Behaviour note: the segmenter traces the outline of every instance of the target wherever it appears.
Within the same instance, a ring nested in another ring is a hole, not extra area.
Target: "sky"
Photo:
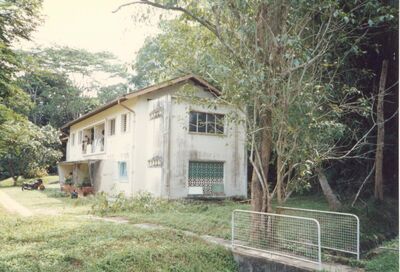
[[[109,51],[115,54],[123,63],[131,63],[137,52],[141,47],[147,37],[154,35],[159,31],[158,26],[158,15],[162,11],[156,11],[151,22],[143,23],[138,22],[133,17],[145,11],[145,7],[141,5],[130,6],[122,9],[116,13],[111,13],[121,4],[129,2],[129,0],[44,0],[42,13],[44,16],[44,23],[32,34],[32,41],[22,41],[15,45],[16,48],[27,49],[37,46],[44,47],[55,45],[66,46],[77,48],[82,48],[92,52],[103,51]]]

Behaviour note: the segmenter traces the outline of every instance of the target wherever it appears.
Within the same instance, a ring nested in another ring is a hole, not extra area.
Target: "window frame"
[[[121,120],[120,119],[121,129],[121,133],[127,133],[128,131],[128,119],[129,121],[128,113],[123,113],[120,118]],[[124,121],[124,117],[125,119],[125,124]]]
[[[127,181],[128,179],[128,163],[125,161],[118,161],[118,180],[123,181]],[[124,165],[124,168],[121,168],[122,165]],[[126,171],[121,171],[124,170]]]
[[[108,120],[108,135],[111,136],[115,136],[116,134],[116,118],[112,118]],[[113,127],[112,125],[113,123]]]
[[[71,136],[71,146],[75,146],[75,133],[72,133]]]
[[[219,136],[225,135],[225,114],[209,112],[205,112],[192,110],[190,111],[189,112],[189,121],[188,132],[192,134],[210,135]],[[208,120],[209,116],[213,116],[213,131],[211,132],[208,131],[210,126],[210,124]],[[199,121],[199,116],[204,114],[205,116],[204,121],[204,125],[199,126]],[[192,114],[196,114],[195,117],[196,123],[195,126],[192,122]],[[218,125],[218,120],[222,120],[222,124]],[[204,131],[203,131],[199,131],[199,127],[203,130],[203,126],[204,127]],[[194,126],[195,130],[192,130]],[[222,130],[217,128],[221,128],[222,126]]]
[[[222,168],[222,175],[221,182],[219,183],[214,183],[217,184],[221,184],[225,187],[226,181],[226,161],[218,160],[196,160],[198,159],[193,160],[189,159],[187,162],[187,169],[186,186],[187,188],[194,187],[203,187],[203,191],[205,187],[206,186],[190,186],[190,179],[191,177],[190,173],[191,169],[191,163],[195,164],[198,163],[202,165],[211,164],[219,164]],[[204,190],[202,195],[210,197],[215,196],[212,194],[206,194],[205,195]],[[224,190],[224,192],[219,196],[225,195],[225,188]]]

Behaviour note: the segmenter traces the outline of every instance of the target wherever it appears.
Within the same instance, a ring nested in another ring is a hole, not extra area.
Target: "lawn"
[[[59,184],[46,184],[46,189],[43,191],[21,191],[21,187],[10,187],[0,188],[4,192],[24,206],[37,213],[53,215],[58,214],[76,214],[74,215],[88,214],[91,208],[90,204],[93,197],[74,199],[67,197],[67,195],[61,192]]]
[[[52,217],[37,217],[29,219],[3,220],[2,224],[15,225],[9,230],[14,230],[14,234],[3,237],[6,228],[0,226],[0,235],[11,251],[20,252],[21,259],[17,264],[25,265],[22,256],[32,257],[29,248],[36,248],[36,240],[50,257],[44,261],[40,261],[40,266],[36,270],[50,271],[56,262],[62,269],[76,265],[78,270],[90,271],[107,270],[105,262],[112,267],[119,267],[115,262],[124,258],[134,263],[133,267],[139,271],[146,262],[160,262],[161,271],[173,270],[168,264],[168,260],[179,259],[179,265],[175,271],[195,270],[202,271],[207,268],[189,260],[208,248],[202,241],[184,236],[180,231],[188,231],[229,239],[231,234],[231,214],[234,209],[251,209],[250,204],[228,200],[222,201],[199,201],[189,200],[171,201],[156,199],[147,194],[143,194],[133,199],[118,197],[111,201],[104,194],[83,198],[71,199],[59,190],[59,184],[46,184],[45,191],[21,191],[19,187],[0,188],[20,203],[38,214],[52,215]],[[367,203],[367,208],[349,208],[345,204],[343,211],[359,214],[361,222],[361,247],[364,252],[380,244],[385,240],[398,234],[397,201],[388,201],[384,203]],[[167,231],[165,235],[159,231],[152,232],[136,229],[131,224],[115,225],[107,223],[88,221],[81,216],[92,212],[97,215],[125,217],[132,223],[151,223],[169,227],[176,230]],[[367,271],[391,271],[392,267],[398,267],[398,263],[393,261],[397,255],[392,251],[386,251],[359,264],[366,267]],[[310,195],[306,196],[295,196],[286,201],[285,206],[324,210],[328,210],[328,206],[323,196]],[[108,254],[103,252],[82,261],[79,256],[86,253],[85,244],[89,247],[100,247],[97,242],[113,250]],[[229,271],[235,270],[231,256],[221,248],[222,252],[212,254],[228,254],[221,260]],[[19,256],[7,254],[2,257],[0,271]],[[34,242],[29,241],[29,226],[35,225],[41,230],[34,232]],[[19,238],[28,240],[27,244],[23,243],[16,247],[21,249],[13,250],[12,246]],[[119,239],[127,232],[132,235],[132,239],[127,239],[126,247]],[[212,266],[221,267],[216,258]],[[175,252],[169,252],[165,255],[163,250],[171,251],[175,244]],[[187,238],[193,244],[187,245],[194,248],[186,248]],[[54,247],[57,256],[53,256],[50,247]],[[133,257],[130,253],[140,249],[140,254],[136,252]],[[5,212],[0,207],[0,218]],[[67,250],[62,252],[62,245],[66,245]],[[42,243],[48,240],[49,248]],[[134,237],[145,236],[136,241]],[[77,245],[75,250],[70,241]],[[142,238],[149,243],[142,244]],[[123,271],[128,268],[120,267],[119,270]],[[149,265],[151,271],[156,268]],[[102,263],[98,258],[106,260]],[[16,266],[16,272],[20,268]],[[58,250],[66,255],[62,255]]]
[[[50,183],[54,183],[58,181],[59,179],[58,175],[51,175],[49,176],[41,177],[45,185]],[[0,181],[0,188],[5,187],[11,187],[13,186],[13,182],[12,178],[8,178]],[[17,179],[17,184],[20,185],[25,182],[30,182],[38,178],[30,178],[26,179],[22,177],[19,177],[18,181]]]
[[[35,217],[24,219],[8,216],[0,216],[0,271],[130,271],[236,271],[237,268],[232,255],[226,250],[220,247],[208,244],[197,238],[187,236],[178,231],[158,231],[142,230],[126,224],[118,224],[87,220],[71,216],[61,216]]]

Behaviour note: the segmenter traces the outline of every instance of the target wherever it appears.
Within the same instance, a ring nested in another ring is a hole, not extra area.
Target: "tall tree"
[[[385,132],[384,131],[384,112],[383,103],[385,94],[387,74],[388,70],[388,60],[384,60],[382,64],[382,69],[379,84],[378,96],[377,107],[377,141],[375,159],[375,188],[374,195],[376,199],[383,201],[383,175],[382,171],[383,165],[383,152]]]
[[[218,54],[214,67],[202,74],[221,88],[223,92],[221,99],[242,109],[247,106],[247,121],[249,135],[250,161],[253,166],[252,195],[253,210],[266,211],[271,209],[271,199],[277,195],[279,200],[284,200],[294,188],[308,186],[305,178],[311,175],[313,169],[318,169],[324,161],[347,158],[356,149],[348,144],[354,140],[352,132],[342,120],[351,114],[368,114],[368,103],[355,87],[342,84],[336,84],[336,80],[344,71],[340,69],[350,53],[355,50],[363,37],[362,34],[351,36],[355,31],[363,29],[367,13],[361,18],[355,18],[355,13],[364,7],[359,1],[349,5],[334,1],[199,1],[152,1],[142,0],[122,5],[142,4],[183,13],[180,20],[190,26],[194,22],[206,29],[215,45],[207,47],[217,50]],[[193,61],[186,63],[196,63],[198,55],[189,48],[194,44],[187,43],[188,50],[175,50],[179,55],[189,51]],[[179,73],[178,58],[161,60]],[[270,166],[274,165],[275,172],[272,176]],[[223,71],[220,78],[215,71]],[[337,143],[347,144],[345,148]],[[393,19],[388,15],[387,20]]]

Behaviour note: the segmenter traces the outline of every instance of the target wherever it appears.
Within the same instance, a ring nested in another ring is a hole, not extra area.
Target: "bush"
[[[44,168],[36,167],[38,168],[33,168],[27,171],[24,176],[26,178],[40,178],[48,175],[47,170]]]
[[[170,210],[174,210],[178,208],[181,203],[177,201],[169,201],[164,199],[158,198],[153,197],[150,193],[144,192],[139,193],[137,196],[128,198],[122,193],[118,194],[115,198],[110,198],[103,192],[96,195],[94,202],[92,206],[92,213],[104,215],[104,214],[108,213],[127,212],[125,211],[140,213],[152,213]]]

